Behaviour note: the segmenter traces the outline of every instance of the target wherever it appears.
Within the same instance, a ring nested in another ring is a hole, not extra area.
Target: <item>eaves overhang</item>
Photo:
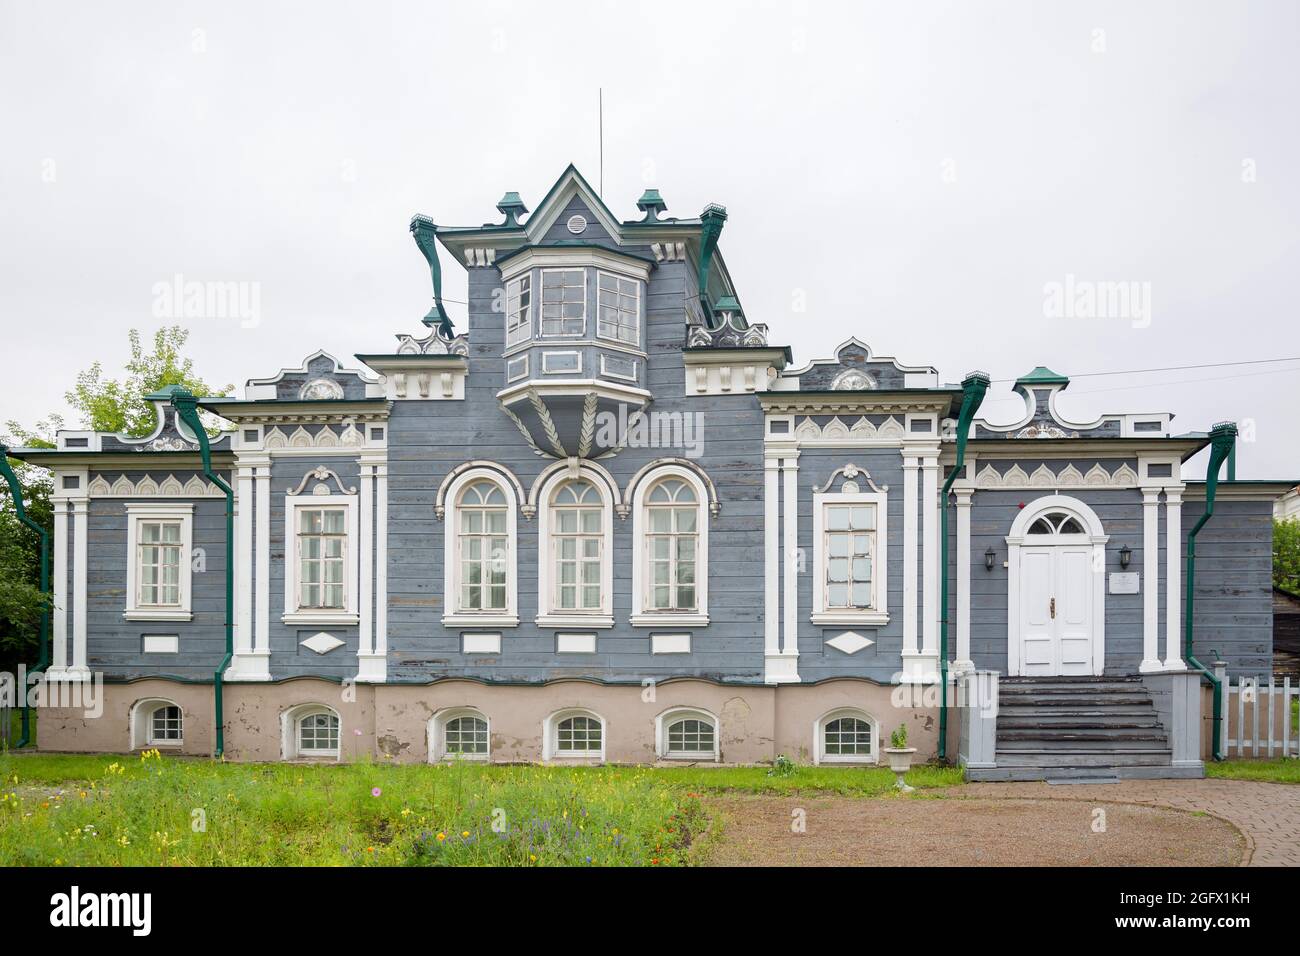
[[[217,399],[199,400],[198,405],[205,410],[231,421],[261,420],[282,417],[286,420],[332,420],[349,415],[367,418],[385,417],[393,405],[386,397],[357,399],[322,399],[300,400],[260,399],[249,400],[229,399]]]
[[[792,359],[790,346],[756,347],[727,347],[697,346],[684,348],[682,353],[684,364],[688,367],[699,365],[713,365],[728,361],[747,364],[758,362],[767,362],[780,370],[785,368]]]
[[[819,414],[851,413],[877,409],[882,413],[892,410],[905,410],[917,412],[935,412],[944,416],[962,399],[962,389],[918,389],[865,390],[861,391],[831,390],[769,391],[756,394],[764,412]]]

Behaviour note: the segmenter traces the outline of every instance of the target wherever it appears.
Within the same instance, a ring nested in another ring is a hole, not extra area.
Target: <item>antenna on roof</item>
[[[603,200],[603,88],[598,88],[598,134],[599,156],[599,185],[598,194]]]

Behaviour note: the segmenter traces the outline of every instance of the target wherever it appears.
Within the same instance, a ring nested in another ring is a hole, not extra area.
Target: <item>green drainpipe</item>
[[[45,595],[50,595],[50,553],[49,534],[43,527],[27,515],[21,487],[17,477],[9,463],[7,446],[0,444],[0,473],[7,482],[13,499],[15,512],[20,522],[36,532],[39,536],[41,551],[40,589]],[[42,610],[38,661],[30,670],[31,675],[42,672],[49,666],[50,600],[48,596]],[[27,703],[27,687],[18,687],[18,693],[22,694],[21,733],[14,749],[27,746],[31,739],[30,709]]]
[[[964,467],[965,450],[972,420],[982,402],[990,382],[987,373],[977,371],[969,374],[962,383],[963,397],[957,425],[955,464],[947,477],[940,493],[941,515],[940,537],[941,541],[941,569],[940,592],[941,597],[940,648],[941,687],[938,753],[939,760],[946,760],[946,747],[948,704],[948,589],[949,577],[948,554],[948,495],[954,482]]]
[[[1213,514],[1219,472],[1225,460],[1229,462],[1229,480],[1235,480],[1234,458],[1237,427],[1233,422],[1215,424],[1211,431],[1211,450],[1206,479],[1206,511],[1188,534],[1186,557],[1186,593],[1184,626],[1185,630],[1184,658],[1189,666],[1211,682],[1213,691],[1212,732],[1214,760],[1220,761],[1226,758],[1222,750],[1220,729],[1223,716],[1223,684],[1212,670],[1196,659],[1193,653],[1193,625],[1195,570],[1195,537]]]
[[[177,414],[196,437],[199,445],[204,475],[225,493],[226,501],[225,622],[225,654],[213,675],[216,742],[214,757],[221,758],[224,753],[223,676],[233,657],[233,585],[234,539],[233,533],[234,491],[212,468],[209,439],[198,415],[196,397],[187,390],[177,389],[172,396],[171,403]]]

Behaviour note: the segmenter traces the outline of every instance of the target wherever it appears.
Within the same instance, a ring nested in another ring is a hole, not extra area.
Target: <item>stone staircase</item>
[[[1151,695],[1140,677],[1113,677],[1000,678],[994,768],[967,768],[967,778],[973,781],[1102,780],[1141,778],[1198,778],[1204,775],[1200,767],[1174,767],[1168,732],[1157,714]]]

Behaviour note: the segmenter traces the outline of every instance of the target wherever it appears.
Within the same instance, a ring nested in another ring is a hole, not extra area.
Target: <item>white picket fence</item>
[[[1220,730],[1224,755],[1229,758],[1251,758],[1300,757],[1300,735],[1292,727],[1292,701],[1300,698],[1300,684],[1293,684],[1291,677],[1271,678],[1267,682],[1252,678],[1239,678],[1234,682],[1230,679],[1225,680],[1224,718]]]

